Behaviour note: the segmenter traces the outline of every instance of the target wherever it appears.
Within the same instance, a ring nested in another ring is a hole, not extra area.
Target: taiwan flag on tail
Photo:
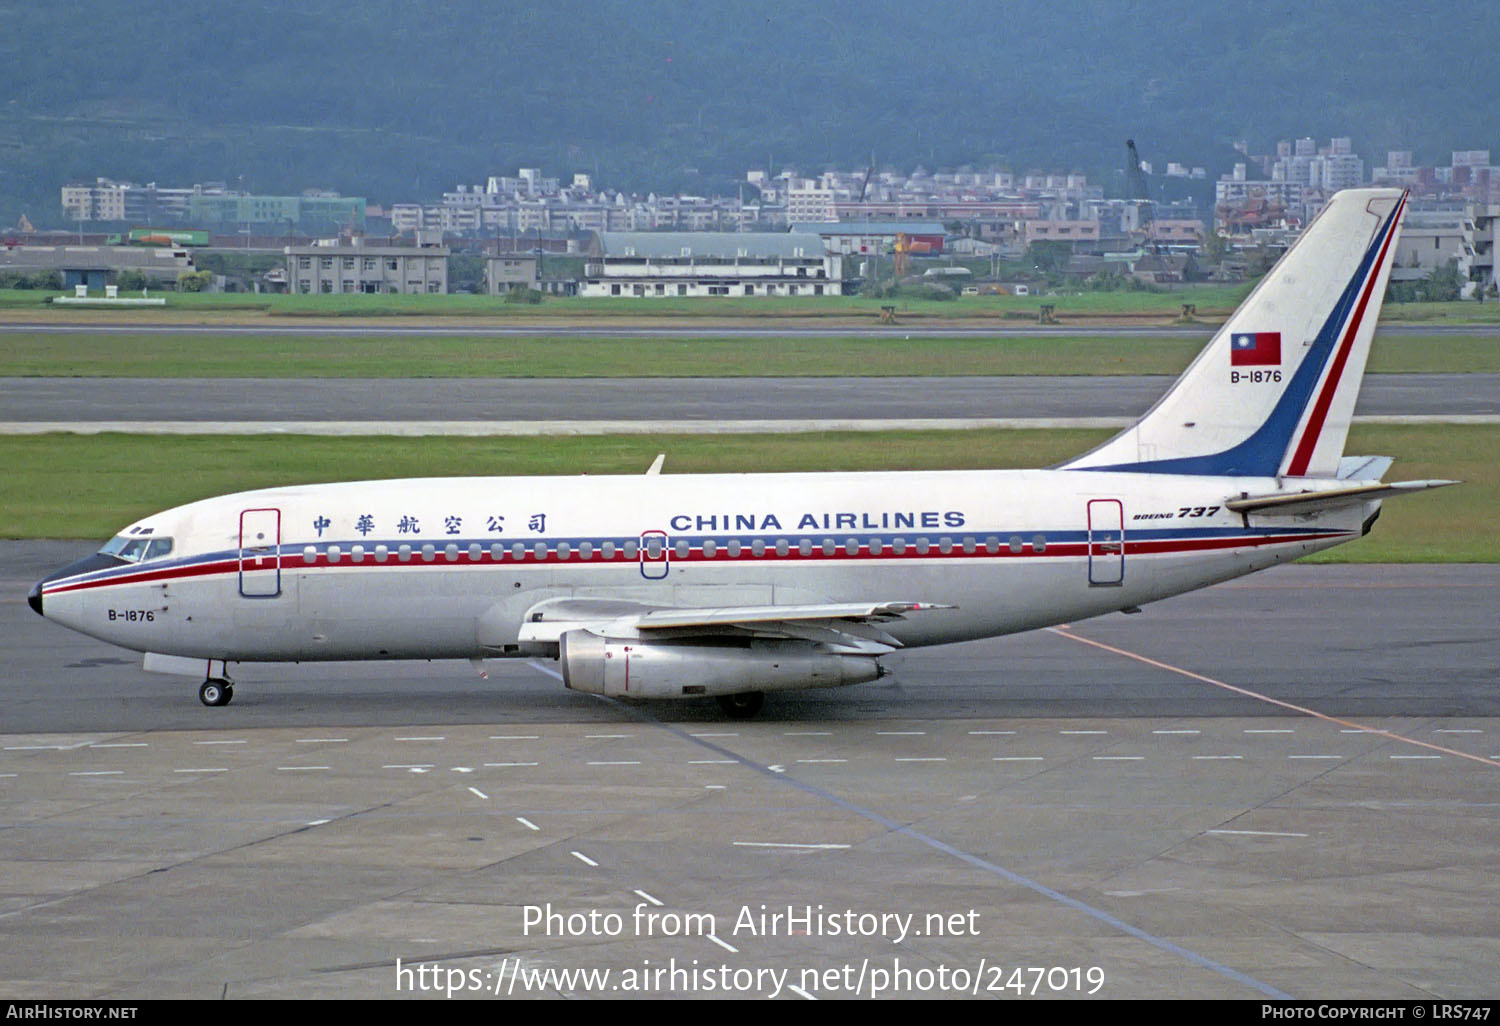
[[[1256,333],[1236,333],[1231,336],[1231,367],[1252,366],[1279,366],[1281,362],[1281,334],[1277,332],[1260,332]]]

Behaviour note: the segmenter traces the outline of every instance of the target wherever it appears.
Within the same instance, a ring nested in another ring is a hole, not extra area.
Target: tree
[[[184,272],[178,276],[177,283],[178,290],[182,292],[205,292],[212,283],[214,277],[211,271],[204,270],[193,272]]]
[[[141,291],[148,288],[148,279],[143,272],[133,269],[124,269],[116,273],[115,283],[121,291]]]
[[[1031,243],[1027,250],[1027,258],[1037,270],[1049,273],[1060,273],[1066,268],[1073,251],[1072,243],[1066,242],[1045,240]]]

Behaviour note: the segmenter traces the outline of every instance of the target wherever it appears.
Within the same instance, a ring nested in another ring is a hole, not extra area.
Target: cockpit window
[[[173,541],[170,537],[145,537],[118,536],[106,544],[100,551],[105,554],[111,555],[128,562],[139,562],[156,559],[167,555],[172,551]]]

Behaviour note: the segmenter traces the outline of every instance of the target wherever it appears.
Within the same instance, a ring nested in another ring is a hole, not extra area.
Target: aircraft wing
[[[1226,508],[1237,513],[1254,513],[1266,515],[1295,515],[1352,505],[1369,499],[1382,498],[1461,483],[1450,480],[1420,480],[1391,483],[1377,482],[1320,490],[1307,490],[1230,498],[1223,503]]]
[[[900,647],[900,642],[879,627],[884,623],[906,618],[910,614],[955,607],[912,601],[705,608],[658,607],[642,603],[604,599],[564,598],[544,601],[528,611],[520,632],[521,642],[554,642],[570,630],[583,629],[618,638],[630,637],[660,639],[732,634],[820,641],[840,651],[879,655]]]

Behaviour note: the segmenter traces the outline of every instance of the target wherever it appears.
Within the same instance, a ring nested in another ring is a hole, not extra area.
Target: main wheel
[[[232,685],[225,681],[214,679],[204,681],[199,690],[200,701],[206,706],[215,707],[227,705],[233,697],[233,690]]]
[[[761,710],[765,695],[757,690],[735,694],[717,696],[718,703],[725,714],[733,719],[748,719],[753,717]]]

